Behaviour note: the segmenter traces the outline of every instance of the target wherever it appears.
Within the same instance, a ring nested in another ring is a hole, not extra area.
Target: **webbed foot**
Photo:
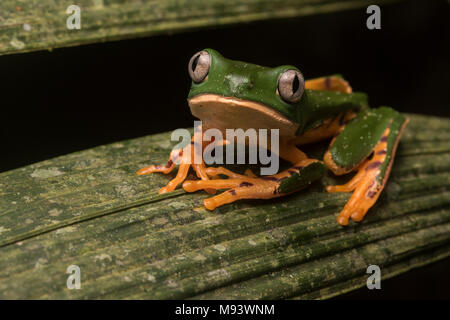
[[[173,191],[180,184],[186,179],[190,166],[195,170],[197,177],[203,180],[208,180],[209,178],[206,171],[207,169],[203,161],[199,164],[194,164],[194,154],[195,150],[194,145],[194,137],[189,145],[180,150],[176,150],[172,151],[167,164],[165,166],[155,165],[143,168],[137,171],[137,175],[147,175],[156,172],[160,172],[166,174],[170,173],[174,168],[176,162],[180,162],[176,177],[169,182],[166,186],[159,189],[158,193],[161,194]],[[209,193],[214,193],[214,190],[205,190]]]
[[[331,193],[338,192],[354,192],[337,218],[338,223],[344,226],[348,225],[349,221],[349,218],[357,222],[361,221],[364,217],[369,209],[375,204],[384,186],[384,182],[382,178],[380,168],[382,164],[389,160],[387,157],[387,138],[389,134],[389,128],[387,128],[384,133],[382,138],[376,146],[373,152],[373,158],[367,160],[360,165],[357,170],[357,174],[348,182],[342,185],[328,186],[327,185],[326,190]]]
[[[206,169],[207,174],[215,177],[220,174],[229,177],[228,179],[220,179],[192,181],[188,180],[183,183],[184,190],[188,192],[194,192],[203,189],[212,189],[217,190],[224,189],[228,190],[216,196],[204,200],[204,206],[209,210],[213,210],[218,207],[242,199],[271,199],[289,194],[308,186],[314,181],[320,178],[325,173],[325,167],[322,162],[312,159],[303,159],[291,168],[275,175],[257,177],[248,169],[244,175],[235,173],[222,167],[216,168],[211,167]]]
[[[241,177],[234,177],[227,179],[203,180],[190,181],[190,180],[184,182],[183,185],[184,190],[188,192],[194,192],[203,189],[212,189],[216,190],[223,189],[230,189],[222,193],[213,197],[204,200],[204,206],[209,210],[213,210],[217,207],[242,199],[267,199],[276,197],[276,191],[278,187],[278,184],[276,180],[268,180],[261,178],[254,178],[238,175]]]

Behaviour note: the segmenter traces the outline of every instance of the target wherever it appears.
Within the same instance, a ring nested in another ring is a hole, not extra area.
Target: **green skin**
[[[287,70],[293,69],[301,72],[296,66],[287,65],[270,68],[224,58],[217,51],[210,49],[204,49],[209,53],[211,61],[207,80],[200,83],[193,82],[188,97],[192,98],[202,94],[213,94],[261,103],[265,106],[274,110],[299,126],[296,134],[300,135],[309,129],[347,110],[359,110],[357,117],[350,121],[345,128],[337,137],[330,149],[333,160],[337,166],[347,169],[353,169],[369,156],[381,138],[386,128],[390,126],[390,132],[387,138],[388,146],[385,161],[380,164],[380,173],[377,177],[377,181],[380,185],[385,183],[384,177],[389,168],[402,127],[406,121],[405,117],[389,107],[383,107],[372,109],[368,107],[367,94],[358,92],[354,93],[346,93],[305,89],[299,102],[292,104],[287,103],[276,93],[280,75]],[[320,161],[306,167],[290,177],[280,182],[279,193],[290,193],[305,187],[311,182],[321,177],[327,169]]]

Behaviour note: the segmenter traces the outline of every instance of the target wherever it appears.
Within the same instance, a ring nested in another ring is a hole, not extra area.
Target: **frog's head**
[[[296,110],[301,102],[304,91],[304,77],[296,67],[287,65],[274,68],[269,68],[243,62],[230,60],[223,57],[216,51],[211,49],[206,49],[197,53],[190,59],[188,70],[193,82],[188,96],[188,100],[192,114],[204,122],[210,127],[221,129],[241,128],[245,130],[249,128],[260,129],[280,129],[280,136],[293,136],[299,127]]]

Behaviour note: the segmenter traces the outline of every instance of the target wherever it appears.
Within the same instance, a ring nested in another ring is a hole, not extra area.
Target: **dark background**
[[[298,66],[307,79],[340,72],[349,80],[354,90],[368,92],[372,106],[389,105],[400,111],[450,117],[450,110],[448,101],[450,66],[449,59],[450,21],[448,2],[443,1],[410,1],[381,7],[382,30],[367,30],[365,8],[337,13],[252,23],[209,30],[60,49],[49,52],[40,52],[0,57],[0,86],[2,119],[0,129],[1,151],[0,172],[23,166],[60,155],[116,141],[194,125],[186,101],[190,80],[187,73],[187,61],[197,51],[210,46],[227,57],[268,66],[291,64]],[[377,292],[362,289],[344,296],[354,298],[367,297],[384,298],[450,298],[450,259],[381,283],[384,289]]]

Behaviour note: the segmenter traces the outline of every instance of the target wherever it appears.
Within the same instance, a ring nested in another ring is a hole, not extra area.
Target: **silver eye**
[[[295,103],[299,102],[302,96],[304,89],[304,79],[300,72],[293,70],[287,70],[280,76],[278,84],[278,90],[281,97],[285,102],[290,103]]]
[[[192,56],[192,57],[189,62],[188,68],[189,74],[193,81],[197,83],[201,82],[205,79],[208,74],[210,66],[210,56],[208,52],[204,51],[201,51]]]

